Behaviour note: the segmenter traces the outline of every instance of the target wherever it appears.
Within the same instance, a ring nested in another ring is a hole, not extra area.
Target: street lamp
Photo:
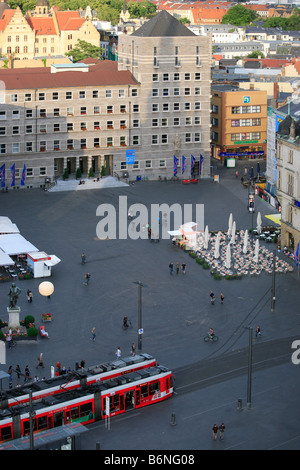
[[[275,302],[276,298],[275,289],[275,281],[276,263],[276,249],[274,249],[273,260],[272,278],[271,297],[271,311],[273,312],[275,308]]]
[[[142,348],[142,336],[143,332],[142,325],[142,287],[148,287],[140,281],[134,281],[133,283],[138,285],[139,286],[138,295],[138,349],[141,350]]]
[[[51,282],[47,281],[45,281],[40,284],[38,290],[39,288],[39,292],[42,296],[49,297],[54,291],[54,286]]]

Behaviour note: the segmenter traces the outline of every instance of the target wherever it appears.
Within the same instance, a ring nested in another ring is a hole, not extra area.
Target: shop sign
[[[235,146],[237,144],[247,144],[254,143],[258,143],[258,140],[249,140],[247,141],[236,141],[234,142]]]

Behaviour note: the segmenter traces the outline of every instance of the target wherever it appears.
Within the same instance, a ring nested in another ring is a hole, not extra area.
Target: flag
[[[14,163],[11,167],[12,181],[11,186],[15,186],[15,165]]]
[[[296,250],[294,255],[294,259],[298,270],[299,268],[299,242],[298,242]]]
[[[182,173],[183,175],[186,169],[186,159],[183,155],[182,158]]]
[[[21,185],[23,186],[25,182],[26,170],[26,166],[25,163],[22,171],[21,181]]]
[[[0,174],[1,182],[1,186],[2,188],[5,187],[5,164],[3,164],[0,168]]]
[[[199,175],[201,175],[202,167],[202,163],[204,159],[204,158],[200,153],[200,158],[199,171]]]
[[[192,154],[191,157],[191,176],[192,176],[194,168],[195,162],[195,158]]]
[[[174,177],[178,176],[177,175],[177,172],[178,160],[174,154],[174,171],[173,169]]]

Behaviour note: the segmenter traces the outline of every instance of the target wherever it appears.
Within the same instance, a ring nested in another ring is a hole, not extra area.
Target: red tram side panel
[[[48,396],[34,403],[35,417],[33,421],[33,431],[38,432],[75,422],[87,424],[120,414],[134,409],[139,408],[162,401],[172,396],[173,392],[173,376],[171,371],[162,366],[144,368],[137,372],[133,372],[119,376],[106,382],[100,382],[88,387],[82,387],[77,390],[63,393],[59,396]],[[0,442],[29,435],[30,423],[28,411],[18,414],[14,411],[13,416],[9,417],[2,416],[2,409],[0,415]]]

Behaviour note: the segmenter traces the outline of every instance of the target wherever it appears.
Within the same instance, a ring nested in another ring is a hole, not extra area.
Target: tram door
[[[63,412],[54,413],[53,416],[53,427],[57,427],[63,425],[64,423],[64,412],[62,411]]]
[[[125,392],[125,411],[136,408],[135,407],[135,392],[134,390],[130,390],[130,391]]]
[[[135,394],[135,407],[139,406],[140,404],[141,393],[140,389],[136,389]]]

